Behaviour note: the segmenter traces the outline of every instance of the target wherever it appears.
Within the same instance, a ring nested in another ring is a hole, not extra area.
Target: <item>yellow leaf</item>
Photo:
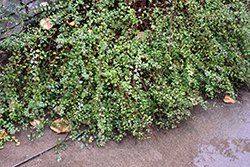
[[[235,103],[235,100],[233,99],[228,95],[226,95],[223,100],[225,103]]]
[[[89,29],[88,32],[89,33],[91,33],[93,31]]]
[[[68,129],[72,127],[72,125],[69,125],[68,121],[66,120],[65,120],[58,119],[54,121],[50,127],[52,130],[58,134],[61,133],[65,133],[70,132],[70,129]]]

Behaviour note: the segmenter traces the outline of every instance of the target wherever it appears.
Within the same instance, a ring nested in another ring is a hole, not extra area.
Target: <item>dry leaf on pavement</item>
[[[52,130],[58,134],[61,133],[65,133],[70,132],[70,131],[69,127],[70,128],[73,126],[69,124],[67,120],[64,120],[58,119],[54,121],[50,127]]]
[[[223,100],[225,103],[235,103],[235,100],[233,99],[228,95],[226,95]]]
[[[2,139],[8,136],[8,135],[4,129],[3,129],[1,130],[0,131],[0,139]]]

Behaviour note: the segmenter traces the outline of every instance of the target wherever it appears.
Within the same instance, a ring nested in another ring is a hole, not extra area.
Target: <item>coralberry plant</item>
[[[56,2],[50,2],[45,6],[41,5],[36,10],[42,13],[33,19],[38,23],[30,27],[23,27],[21,31],[1,41],[1,53],[7,55],[1,64],[0,93],[0,129],[5,129],[9,132],[15,132],[17,124],[27,125],[31,120],[43,118],[43,124],[50,123],[48,117],[67,119],[72,126],[72,137],[77,138],[82,135],[85,143],[85,136],[101,145],[111,139],[119,141],[129,133],[142,139],[154,133],[151,127],[155,125],[165,128],[175,128],[184,119],[191,116],[190,110],[197,102],[205,107],[204,96],[213,98],[222,93],[235,97],[234,88],[240,85],[250,85],[250,47],[249,0],[242,1],[228,0],[208,0],[204,1],[192,0],[148,0],[144,2],[135,0],[70,0],[64,1],[60,0]],[[78,129],[84,123],[86,127],[83,131]]]

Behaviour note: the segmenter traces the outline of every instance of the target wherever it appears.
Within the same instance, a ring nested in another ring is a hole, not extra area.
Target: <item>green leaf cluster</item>
[[[213,98],[219,94],[224,93],[235,96],[234,90],[235,86],[250,84],[250,46],[249,1],[227,1],[217,0],[195,1],[197,0],[150,1],[148,6],[137,0],[127,3],[122,0],[68,0],[67,2],[59,0],[58,2],[42,8],[37,8],[43,12],[37,20],[39,25],[39,19],[49,18],[54,26],[48,31],[40,26],[31,27],[1,42],[2,52],[10,55],[1,67],[0,112],[3,116],[0,120],[0,129],[4,127],[8,131],[14,128],[14,123],[27,124],[31,120],[49,116],[53,118],[62,117],[68,120],[73,125],[72,136],[76,139],[79,135],[90,136],[100,145],[111,139],[119,141],[129,133],[142,139],[153,133],[151,126],[157,125],[163,128],[175,128],[184,119],[188,118],[191,114],[189,110],[197,102],[205,107],[203,97],[207,96]],[[89,122],[84,130],[78,130],[84,122]],[[144,32],[141,38],[136,37],[139,32]],[[74,25],[68,25],[71,21],[76,21]]]

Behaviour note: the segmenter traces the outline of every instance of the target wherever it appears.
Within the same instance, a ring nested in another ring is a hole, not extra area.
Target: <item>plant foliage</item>
[[[119,141],[130,132],[141,139],[147,136],[148,132],[153,133],[151,126],[155,124],[163,128],[176,128],[182,119],[188,118],[191,114],[189,110],[196,102],[206,106],[202,97],[207,96],[212,98],[221,93],[229,94],[234,97],[234,87],[243,84],[250,85],[250,47],[249,0],[242,1],[206,0],[159,0],[141,1],[133,0],[129,1],[119,0],[72,0],[64,1],[60,0],[56,2],[49,2],[47,6],[40,6],[35,10],[43,12],[40,16],[35,18],[37,26],[27,28],[1,41],[1,52],[9,55],[2,62],[0,84],[0,115],[0,129],[7,129],[8,133],[16,131],[15,123],[27,125],[30,121],[44,117],[60,118],[67,119],[73,127],[72,132],[72,137],[91,136],[91,141],[96,138],[97,144],[102,144],[111,139]],[[83,131],[78,128],[85,122],[89,123]],[[49,24],[50,28],[45,27],[45,21]],[[140,31],[142,36],[136,37]],[[47,118],[43,121],[50,123]],[[43,25],[39,24],[43,18]]]

